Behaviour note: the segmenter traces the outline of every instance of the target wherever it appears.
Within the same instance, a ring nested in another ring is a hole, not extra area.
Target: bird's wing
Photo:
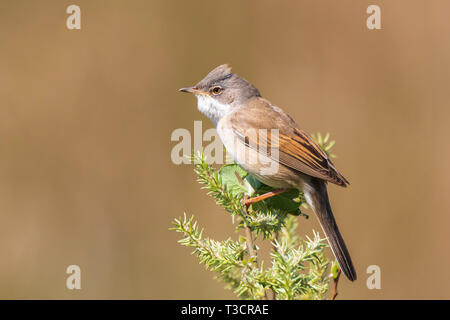
[[[308,134],[299,128],[292,118],[279,108],[271,105],[268,101],[261,98],[258,98],[253,100],[248,104],[229,115],[229,123],[231,124],[233,132],[248,146],[290,168],[308,175],[319,178],[344,187],[349,183],[337,170],[332,162],[327,155],[312,139]],[[273,156],[274,152],[270,151],[278,148],[278,160]],[[278,140],[276,137],[276,132],[270,129],[278,129]],[[258,145],[263,147],[258,148]]]

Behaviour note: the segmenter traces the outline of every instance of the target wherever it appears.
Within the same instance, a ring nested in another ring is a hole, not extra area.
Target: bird
[[[348,250],[334,217],[328,196],[327,187],[328,182],[344,187],[350,184],[337,169],[329,157],[313,140],[310,135],[301,129],[287,113],[263,97],[258,89],[248,81],[232,72],[230,65],[224,64],[212,70],[196,85],[179,89],[179,91],[194,94],[197,99],[197,109],[210,119],[216,128],[218,134],[227,151],[238,165],[263,183],[276,190],[270,193],[246,200],[245,204],[248,205],[294,188],[303,192],[306,201],[317,217],[332,251],[344,275],[351,281],[356,281],[357,275]],[[268,165],[277,170],[267,170]]]

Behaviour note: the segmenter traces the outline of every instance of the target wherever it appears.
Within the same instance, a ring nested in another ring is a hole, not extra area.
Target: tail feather
[[[314,178],[312,184],[312,190],[305,190],[306,199],[308,203],[312,208],[317,216],[323,230],[327,238],[333,253],[341,269],[348,279],[352,281],[356,280],[357,276],[351,258],[341,234],[339,230],[333,215],[329,201],[325,182]]]

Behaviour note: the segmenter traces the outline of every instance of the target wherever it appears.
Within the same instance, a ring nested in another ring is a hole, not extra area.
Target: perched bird
[[[297,188],[302,191],[308,204],[316,214],[341,269],[348,279],[354,281],[357,277],[351,258],[337,225],[330,206],[327,190],[327,181],[345,187],[350,183],[337,170],[333,163],[307,133],[300,129],[293,119],[281,109],[273,105],[261,96],[259,90],[246,80],[231,72],[231,68],[227,65],[221,65],[213,70],[195,86],[180,89],[180,91],[194,94],[197,98],[199,111],[211,119],[227,151],[241,167],[262,182],[278,190],[246,201],[247,205],[293,188]],[[268,166],[276,167],[276,170],[267,170]]]

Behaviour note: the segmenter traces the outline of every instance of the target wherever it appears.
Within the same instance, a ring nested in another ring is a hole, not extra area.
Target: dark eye
[[[214,86],[211,90],[211,93],[215,95],[217,95],[221,93],[222,92],[222,88],[217,86],[215,88]]]

